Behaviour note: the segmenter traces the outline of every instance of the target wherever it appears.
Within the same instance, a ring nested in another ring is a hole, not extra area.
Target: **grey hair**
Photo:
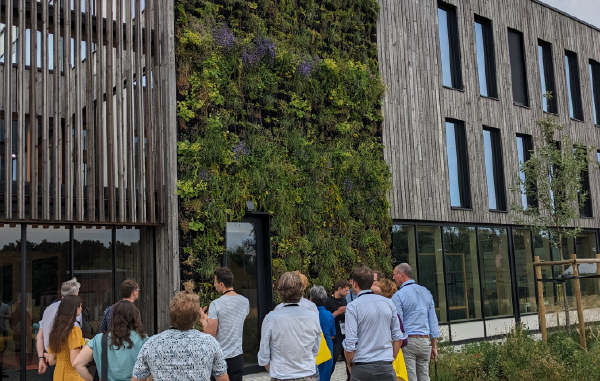
[[[77,295],[81,286],[81,285],[78,281],[77,283],[77,278],[74,278],[70,280],[62,283],[61,290],[61,297],[69,296],[73,295]]]
[[[323,306],[328,296],[326,291],[323,286],[313,286],[310,290],[310,297],[313,302],[314,303],[318,306]]]
[[[412,279],[412,275],[413,275],[412,269],[410,265],[406,263],[400,263],[396,268],[396,271],[397,269],[398,273],[402,273],[406,275],[407,277]]]

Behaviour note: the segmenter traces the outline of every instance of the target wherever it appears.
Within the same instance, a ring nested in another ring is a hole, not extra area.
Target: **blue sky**
[[[597,27],[600,27],[600,0],[540,0],[545,3],[591,24]]]

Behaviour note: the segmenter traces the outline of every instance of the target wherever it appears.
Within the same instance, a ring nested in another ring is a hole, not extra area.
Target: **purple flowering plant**
[[[226,23],[218,27],[213,28],[213,38],[217,46],[221,47],[224,51],[228,51],[232,49],[236,46],[236,41],[235,36],[232,30],[227,27]]]
[[[320,62],[320,58],[317,56],[306,55],[301,58],[298,64],[297,71],[300,75],[308,79],[311,75],[317,68]]]
[[[270,39],[265,37],[258,37],[255,43],[250,45],[243,48],[241,54],[242,63],[248,67],[256,67],[261,62],[273,63],[275,59],[275,46],[274,41]]]

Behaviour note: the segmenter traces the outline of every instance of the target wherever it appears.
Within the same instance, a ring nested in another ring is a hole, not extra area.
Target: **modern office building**
[[[4,332],[0,354],[0,362],[9,380],[31,379],[37,374],[38,354],[35,348],[35,338],[44,309],[57,298],[61,283],[75,276],[81,284],[80,295],[84,302],[83,336],[90,337],[96,333],[104,309],[119,298],[118,285],[126,278],[137,279],[141,288],[139,306],[145,327],[150,333],[167,327],[169,296],[179,288],[178,263],[176,177],[176,137],[174,69],[173,3],[155,0],[90,0],[60,1],[4,0],[0,8],[0,195],[0,323]]]
[[[546,239],[512,223],[509,211],[512,201],[526,207],[529,200],[518,191],[519,163],[527,159],[540,130],[534,122],[552,112],[571,136],[594,148],[593,157],[600,148],[600,30],[535,0],[411,0],[407,1],[381,0],[378,36],[380,72],[388,88],[384,101],[384,134],[385,156],[393,175],[393,190],[390,195],[393,230],[393,254],[398,262],[405,261],[413,265],[418,282],[429,288],[434,296],[439,321],[446,327],[445,337],[455,343],[502,335],[519,320],[533,329],[538,329],[536,292],[532,262],[535,255],[546,261],[559,255]],[[600,222],[600,172],[593,162],[583,187],[590,196],[574,225],[585,229],[576,239],[564,240],[566,254],[595,258]],[[562,297],[561,285],[545,283],[545,298],[550,302]],[[584,280],[581,287],[586,295],[599,295],[598,280]],[[548,90],[555,96],[550,102],[542,97]],[[553,278],[552,270],[546,267],[544,277]],[[597,273],[594,267],[580,271]]]

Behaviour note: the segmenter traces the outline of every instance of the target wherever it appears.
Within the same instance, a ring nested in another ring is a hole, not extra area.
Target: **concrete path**
[[[331,378],[331,381],[346,381],[345,364],[342,362],[337,362],[335,370]],[[270,377],[268,373],[259,373],[257,374],[247,375],[243,377],[244,380],[253,381],[270,381]]]

